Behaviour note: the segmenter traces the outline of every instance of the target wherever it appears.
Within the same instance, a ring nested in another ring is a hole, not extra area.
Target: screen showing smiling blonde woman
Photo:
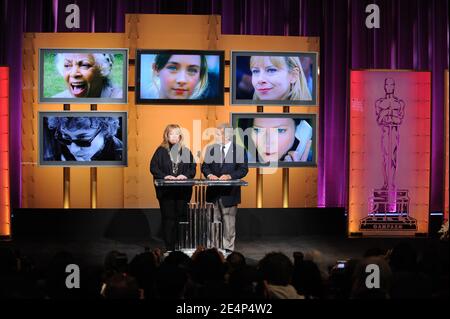
[[[241,104],[246,105],[250,104],[257,105],[316,105],[316,98],[317,54],[312,52],[300,53],[295,53],[281,52],[277,53],[255,52],[232,52],[232,104],[238,105]]]

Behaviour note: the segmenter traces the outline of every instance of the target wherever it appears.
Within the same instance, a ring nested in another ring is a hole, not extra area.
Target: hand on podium
[[[178,180],[184,180],[188,179],[186,176],[181,174],[182,175],[179,175],[175,178]]]
[[[231,180],[232,179],[230,175],[227,174],[225,175],[220,176],[219,180]]]
[[[219,180],[219,179],[216,175],[210,174],[207,176],[207,179],[212,180]]]
[[[166,180],[174,180],[177,178],[171,175],[168,175],[163,178]]]

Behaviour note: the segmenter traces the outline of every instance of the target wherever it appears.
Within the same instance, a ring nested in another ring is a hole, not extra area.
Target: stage
[[[246,258],[248,264],[254,265],[268,253],[273,251],[282,252],[292,258],[293,252],[300,251],[313,258],[315,262],[319,264],[322,270],[326,271],[327,267],[332,265],[338,260],[344,260],[352,258],[361,258],[366,250],[377,247],[386,250],[390,249],[402,241],[407,241],[420,251],[431,240],[423,238],[412,238],[408,239],[400,238],[363,238],[351,239],[340,236],[303,235],[286,237],[273,236],[257,239],[236,239],[236,250],[242,253]],[[12,247],[31,260],[39,268],[45,268],[56,253],[63,251],[70,252],[81,265],[92,267],[101,267],[108,252],[115,250],[126,253],[129,261],[137,254],[143,252],[147,248],[152,249],[164,247],[162,241],[158,240],[127,239],[115,240],[107,238],[91,240],[76,239],[42,238],[34,239],[21,238],[6,242],[1,242],[0,245]]]
[[[38,264],[46,265],[57,252],[68,251],[83,263],[93,266],[101,266],[107,253],[113,249],[126,253],[129,260],[146,249],[165,248],[159,234],[160,214],[158,209],[124,209],[120,210],[106,209],[91,210],[87,209],[20,209],[13,212],[12,219],[13,241],[1,243],[19,249],[21,254],[32,259]],[[239,209],[236,228],[237,232],[236,250],[244,254],[249,264],[255,264],[267,253],[275,251],[283,252],[292,258],[293,252],[300,251],[307,255],[311,255],[324,269],[338,260],[362,257],[366,250],[375,247],[387,250],[395,246],[398,242],[406,240],[419,249],[425,245],[430,238],[348,238],[346,229],[347,218],[343,208],[308,208],[268,209]],[[430,234],[437,234],[434,230],[430,230]]]
[[[160,238],[159,229],[161,222],[161,215],[159,209],[15,209],[12,214],[12,233],[14,238],[48,238],[91,239],[106,238],[115,240],[120,239],[139,239],[148,241],[156,238]],[[347,228],[347,220],[344,208],[263,208],[261,209],[239,209],[236,218],[236,231],[239,238],[252,239],[264,238],[270,236],[289,237],[293,236],[318,234],[323,235],[346,236]]]

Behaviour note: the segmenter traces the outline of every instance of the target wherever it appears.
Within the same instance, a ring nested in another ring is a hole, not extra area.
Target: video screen
[[[162,50],[137,50],[136,75],[136,104],[171,104],[175,105],[184,104],[224,105],[224,51]]]
[[[39,103],[87,104],[126,104],[128,99],[128,49],[40,49],[39,54]]]
[[[76,112],[64,111],[62,112],[39,112],[39,165],[56,166],[127,166],[127,112]]]
[[[317,98],[317,58],[318,54],[315,52],[263,52],[259,51],[247,52],[236,51],[231,53],[231,105],[272,105],[287,106],[318,105]]]
[[[231,121],[235,134],[236,143],[246,149],[249,167],[291,167],[312,166],[316,166],[316,114],[277,113],[231,113]]]

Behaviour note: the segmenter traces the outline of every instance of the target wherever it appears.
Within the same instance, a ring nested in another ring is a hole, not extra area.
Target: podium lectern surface
[[[217,180],[197,179],[175,180],[156,179],[154,182],[155,186],[248,186],[248,182],[241,180]]]

